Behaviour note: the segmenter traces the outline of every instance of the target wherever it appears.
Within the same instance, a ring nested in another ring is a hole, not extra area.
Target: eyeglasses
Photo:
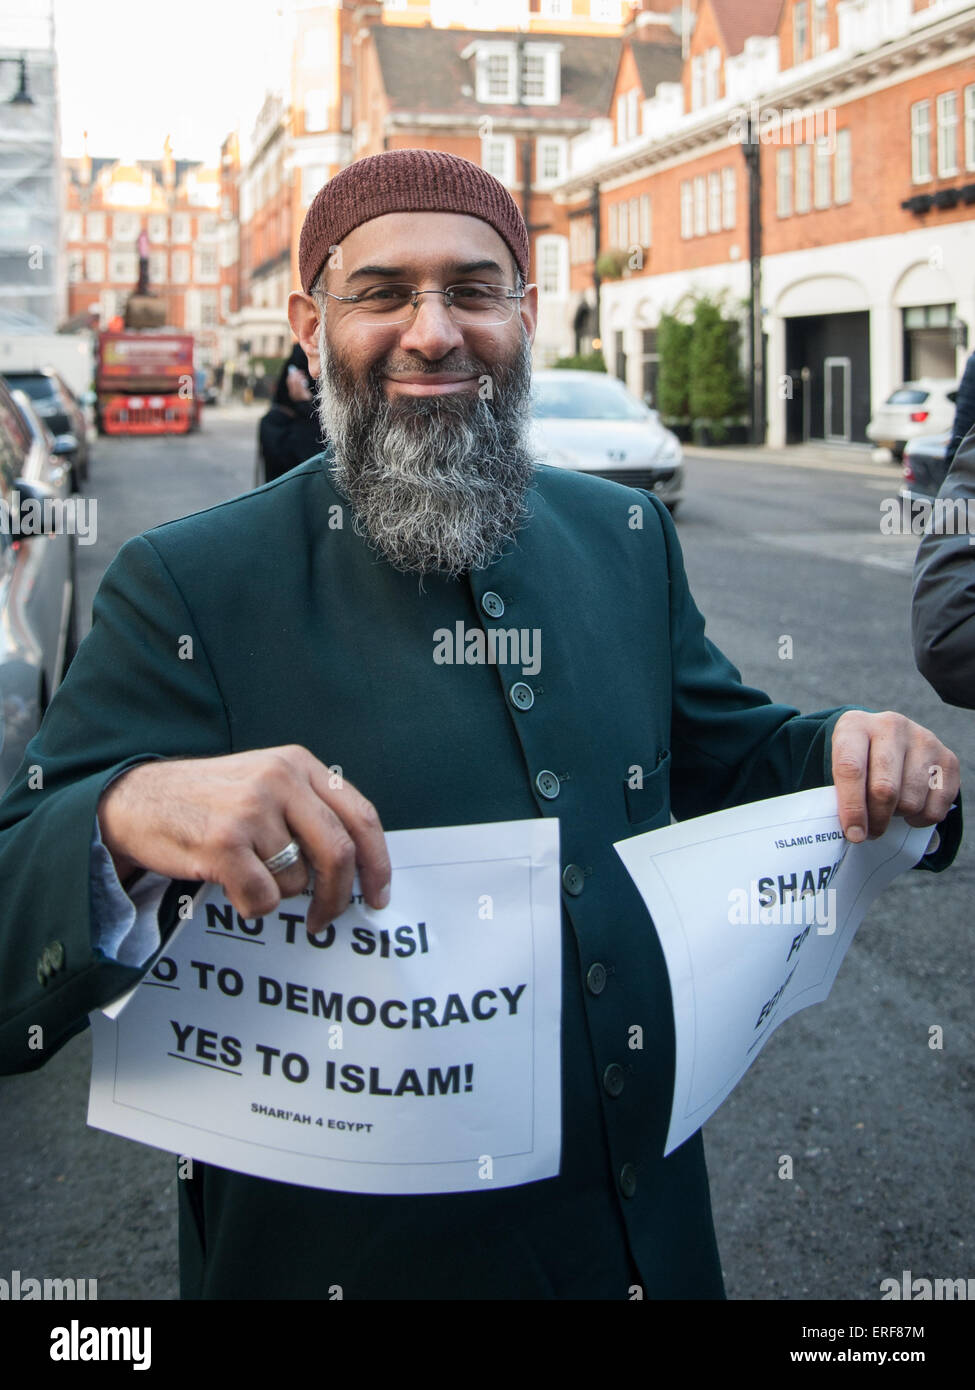
[[[414,285],[402,283],[387,283],[373,286],[351,296],[339,296],[326,291],[326,295],[340,302],[353,305],[357,320],[370,327],[385,327],[407,322],[415,317],[421,294],[443,294],[446,309],[458,325],[476,327],[496,326],[508,322],[514,313],[515,303],[534,285],[527,285],[521,291],[486,283],[466,282],[437,290],[421,290]]]

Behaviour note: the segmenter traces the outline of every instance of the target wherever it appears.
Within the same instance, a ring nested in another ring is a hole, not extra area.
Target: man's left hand
[[[837,792],[840,822],[847,839],[855,843],[884,834],[894,813],[902,816],[911,827],[935,826],[946,817],[961,788],[959,760],[933,733],[894,711],[870,714],[852,710],[843,714],[836,723],[832,739],[832,773]]]

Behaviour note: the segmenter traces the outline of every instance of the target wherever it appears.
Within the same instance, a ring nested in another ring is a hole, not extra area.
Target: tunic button
[[[589,990],[593,995],[599,995],[605,987],[607,979],[607,973],[605,968],[602,964],[597,962],[592,965],[587,973],[586,979],[586,983]]]
[[[489,590],[482,596],[481,603],[482,610],[490,617],[494,618],[498,618],[503,615],[505,608],[504,604],[499,595]]]
[[[523,682],[517,682],[510,688],[509,695],[512,704],[518,709],[524,711],[531,708],[535,700],[534,692],[530,686]]]
[[[584,883],[584,874],[582,869],[574,864],[570,864],[565,869],[562,876],[563,887],[570,895],[577,896],[583,891]]]
[[[624,1197],[631,1198],[635,1195],[637,1183],[636,1178],[636,1171],[634,1165],[627,1163],[621,1168],[619,1176],[620,1189]]]
[[[555,799],[560,793],[560,782],[558,776],[550,770],[544,770],[537,774],[535,781],[536,788],[543,797],[550,800]]]
[[[603,1076],[603,1084],[607,1093],[613,1097],[619,1096],[624,1088],[625,1080],[623,1069],[619,1064],[612,1063],[606,1069]]]

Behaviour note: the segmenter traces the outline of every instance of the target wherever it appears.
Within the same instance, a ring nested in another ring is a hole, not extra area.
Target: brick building
[[[161,159],[130,161],[87,154],[65,161],[65,229],[69,320],[94,312],[101,328],[124,311],[126,300],[139,281],[138,237],[145,229],[149,244],[149,283],[151,291],[166,301],[166,326],[191,330],[197,339],[199,366],[216,365],[224,358],[220,326],[236,310],[238,297],[237,204],[238,152],[234,136],[224,142],[218,164],[175,159],[168,139]]]
[[[608,102],[621,31],[621,0],[502,0],[489,6],[481,0],[436,0],[421,4],[308,3],[294,0],[281,18],[289,27],[292,61],[279,89],[268,91],[240,176],[242,303],[232,325],[237,354],[259,356],[287,353],[292,341],[286,311],[288,293],[297,286],[298,240],[307,205],[329,178],[355,159],[390,148],[413,147],[447,149],[482,164],[502,178],[523,210],[532,232],[531,278],[540,283],[543,304],[535,355],[540,362],[573,347],[568,321],[568,223],[566,211],[552,200],[551,190],[565,171],[568,140],[586,131]],[[665,16],[657,24],[672,38]]]
[[[623,36],[620,64],[605,121],[570,144],[569,173],[555,194],[566,203],[571,223],[571,312],[593,331],[594,298],[610,368],[639,393],[653,390],[658,319],[698,292],[719,295],[743,318],[750,295],[749,170],[744,151],[751,119],[760,180],[761,284],[757,308],[764,351],[768,439],[773,445],[810,438],[862,443],[870,413],[902,380],[921,375],[954,376],[962,369],[975,308],[975,9],[957,0],[754,0],[697,0],[693,31],[678,84],[647,63],[638,17]],[[617,265],[596,281],[596,222],[600,247],[617,253]]]

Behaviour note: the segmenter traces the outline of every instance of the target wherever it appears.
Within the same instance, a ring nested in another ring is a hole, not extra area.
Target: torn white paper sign
[[[452,1192],[522,1184],[558,1175],[561,1144],[561,916],[558,820],[548,819],[389,833],[386,837],[393,865],[391,904],[378,912],[355,901],[320,937],[309,939],[304,925],[309,896],[288,899],[264,919],[243,921],[217,886],[205,885],[186,920],[116,1017],[92,1014],[94,1051],[88,1123],[124,1136],[256,1176],[337,1190],[376,1193]]]
[[[875,899],[897,874],[919,862],[933,837],[932,828],[913,829],[897,816],[881,838],[855,845],[845,839],[839,825],[835,787],[826,787],[749,804],[636,836],[615,844],[653,919],[666,959],[675,1014],[676,1054],[674,1097],[665,1153],[671,1152],[699,1129],[733,1089],[776,1027],[797,1010],[825,999],[860,922]]]

